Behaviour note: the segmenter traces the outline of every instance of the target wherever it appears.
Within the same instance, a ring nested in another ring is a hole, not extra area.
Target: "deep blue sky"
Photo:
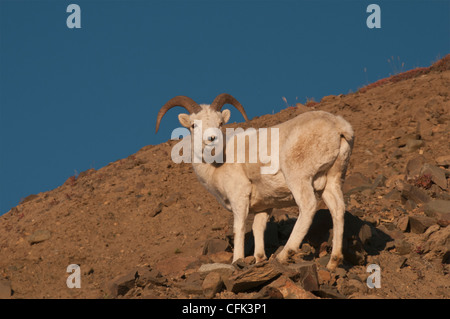
[[[160,107],[175,95],[188,95],[200,103],[210,102],[219,93],[226,92],[235,96],[245,107],[250,118],[286,108],[283,96],[292,104],[314,98],[317,102],[325,95],[346,93],[394,73],[394,66],[386,61],[394,55],[397,69],[404,61],[404,70],[427,65],[450,52],[450,1],[366,1],[362,0],[342,1],[126,1],[10,1],[0,0],[0,215],[16,205],[21,198],[58,187],[70,176],[90,168],[97,169],[136,152],[145,145],[160,143],[169,140],[171,131],[178,126],[176,113],[180,110],[171,110],[163,120],[160,132],[155,136],[155,117]],[[368,29],[366,25],[366,8],[371,2],[381,6],[381,29]],[[68,29],[66,8],[71,2],[81,6],[81,29]],[[232,108],[232,121],[243,121],[241,115]]]

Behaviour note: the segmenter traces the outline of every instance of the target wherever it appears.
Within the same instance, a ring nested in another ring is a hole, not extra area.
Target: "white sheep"
[[[234,213],[234,245],[233,262],[244,257],[245,220],[250,212],[255,214],[252,228],[255,240],[254,256],[258,262],[267,259],[264,248],[264,233],[269,215],[272,209],[297,205],[299,209],[299,215],[292,232],[285,246],[276,258],[282,262],[286,261],[291,254],[296,252],[310,227],[317,208],[316,193],[320,195],[331,212],[333,223],[333,243],[331,255],[327,268],[333,271],[343,259],[342,248],[345,206],[341,186],[352,150],[354,134],[351,125],[341,117],[322,111],[310,111],[271,128],[278,128],[279,138],[279,167],[275,174],[261,174],[261,167],[267,165],[260,162],[254,163],[228,163],[193,163],[194,170],[199,180],[218,200],[226,208]],[[178,114],[180,123],[191,131],[191,138],[193,144],[195,128],[194,121],[202,120],[202,150],[213,145],[219,136],[203,134],[208,128],[220,128],[230,119],[230,110],[221,110],[224,104],[231,104],[239,110],[247,121],[247,116],[243,107],[235,98],[228,94],[219,94],[211,105],[200,105],[188,97],[178,96],[168,101],[160,110],[157,117],[156,133],[163,115],[171,108],[177,106],[183,107],[191,114]],[[228,141],[224,146],[223,151],[226,157],[237,155],[227,152]]]

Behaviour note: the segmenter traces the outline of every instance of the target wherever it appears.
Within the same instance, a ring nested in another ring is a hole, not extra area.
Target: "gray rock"
[[[371,180],[362,174],[360,173],[355,173],[345,178],[343,186],[343,190],[344,194],[349,194],[367,189],[371,189],[372,188],[372,184]]]
[[[420,155],[413,158],[407,162],[406,167],[406,176],[407,180],[414,179],[418,177],[425,162],[425,160],[424,156]]]
[[[432,234],[438,231],[439,231],[440,227],[439,225],[435,224],[431,226],[427,228],[428,229],[424,232],[423,237],[423,239],[427,240],[430,236]]]
[[[408,134],[403,134],[398,138],[398,142],[397,146],[400,147],[404,147],[408,145],[408,141],[413,140],[411,141],[416,141],[420,140],[421,137],[420,134],[412,133]]]
[[[437,185],[443,189],[447,189],[447,180],[445,175],[445,171],[440,168],[430,164],[426,163],[427,164],[424,164],[421,170],[421,175],[429,175],[431,176],[431,180]]]
[[[31,245],[39,243],[44,241],[50,239],[51,235],[50,231],[46,230],[39,230],[27,237],[27,239],[30,244]]]
[[[408,139],[406,142],[406,146],[404,147],[404,151],[408,153],[413,152],[419,149],[424,145],[424,141],[422,140]]]
[[[445,227],[437,231],[430,234],[429,238],[423,246],[423,252],[426,253],[432,257],[440,259],[442,263],[446,264],[450,263],[450,227]]]
[[[398,219],[396,227],[403,232],[405,232],[409,230],[409,217],[407,216],[405,216]]]
[[[323,267],[326,267],[331,257],[331,255],[327,255],[329,254],[326,255],[321,257],[317,259],[316,260],[319,265]]]
[[[414,186],[409,184],[403,183],[401,183],[400,185],[401,191],[401,195],[405,202],[408,200],[412,200],[415,203],[426,203],[430,201],[431,200],[429,196],[423,191],[417,187]]]
[[[417,204],[412,200],[411,199],[407,199],[405,203],[404,202],[404,206],[407,211],[411,211],[415,209],[416,207],[417,209]]]
[[[404,240],[395,240],[394,242],[396,250],[396,252],[400,255],[405,255],[410,253],[412,249],[411,244],[410,244]]]
[[[219,239],[215,238],[216,239],[210,239],[206,241],[204,246],[203,249],[203,255],[208,255],[224,251],[228,251],[232,248],[231,247],[228,241],[223,239]]]
[[[202,288],[204,296],[209,299],[214,297],[222,288],[224,283],[223,282],[221,275],[217,272],[210,272],[205,278],[202,284]]]
[[[410,228],[411,232],[418,234],[421,234],[425,232],[427,228],[435,224],[436,224],[436,219],[430,217],[417,215],[415,216],[410,216],[409,219]]]
[[[216,272],[220,274],[221,274],[222,278],[229,277],[236,270],[234,266],[229,264],[215,263],[211,263],[213,264],[205,264],[201,265],[198,271],[201,275],[206,275],[211,272]]]
[[[424,211],[428,216],[437,217],[438,214],[446,214],[450,213],[450,201],[446,200],[433,200],[424,205],[423,208]]]

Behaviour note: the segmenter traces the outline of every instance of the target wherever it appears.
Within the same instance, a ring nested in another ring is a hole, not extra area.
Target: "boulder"
[[[231,276],[224,280],[227,290],[235,293],[248,291],[256,288],[278,277],[281,273],[279,269],[272,264],[268,262],[262,262],[252,266],[248,269],[244,271]]]
[[[431,180],[437,185],[443,189],[447,189],[447,181],[444,170],[436,166],[426,163],[422,167],[421,171],[421,175],[427,175],[431,176]]]
[[[293,282],[289,277],[282,275],[267,286],[279,292],[284,299],[319,299],[310,292],[307,291],[298,285]]]
[[[345,194],[349,194],[367,189],[371,189],[372,188],[372,184],[371,180],[362,174],[360,173],[355,173],[345,178],[343,186],[343,193]]]
[[[417,187],[414,186],[406,183],[402,183],[398,185],[399,189],[401,192],[401,196],[404,201],[410,200],[417,204],[420,203],[426,203],[430,201],[431,200],[429,196],[423,191]]]
[[[409,230],[409,218],[408,216],[404,216],[404,217],[399,218],[397,222],[397,228],[403,232],[405,232]]]
[[[201,265],[198,271],[200,274],[205,276],[211,272],[216,272],[220,274],[221,274],[222,278],[225,278],[231,276],[236,269],[233,265],[220,263],[214,263],[210,264],[205,264]]]
[[[223,282],[221,275],[217,272],[210,272],[205,278],[203,281],[202,286],[203,293],[205,297],[209,299],[214,297],[222,288],[224,283]]]
[[[409,180],[417,178],[420,174],[422,168],[425,163],[425,159],[424,156],[420,155],[413,158],[407,162],[406,167],[406,179]]]
[[[427,228],[435,224],[436,224],[436,220],[433,218],[425,216],[417,215],[412,215],[414,216],[409,216],[409,223],[411,232],[419,234],[421,234],[425,232]]]
[[[37,230],[39,231],[35,231],[34,233],[27,237],[27,239],[30,245],[36,244],[47,240],[51,238],[51,234],[50,231],[46,230]]]
[[[430,259],[438,258],[442,263],[446,264],[450,264],[450,227],[445,227],[431,234],[430,234],[429,238],[423,246],[423,253],[427,253],[427,258]]]
[[[225,251],[220,251],[213,254],[208,255],[210,260],[214,263],[218,263],[229,264],[231,263],[233,258],[233,254],[231,252]]]
[[[450,201],[446,200],[432,200],[423,206],[422,209],[425,213],[427,216],[431,217],[436,218],[437,222],[440,226],[445,227],[449,225],[450,223]]]
[[[203,248],[203,255],[207,255],[214,254],[220,252],[226,251],[230,251],[231,247],[228,241],[223,239],[219,239],[215,238],[216,239],[210,239],[205,242],[205,244]]]
[[[405,151],[403,152],[409,153],[414,152],[419,149],[424,145],[424,141],[423,140],[409,139],[406,141],[406,145],[403,150]]]

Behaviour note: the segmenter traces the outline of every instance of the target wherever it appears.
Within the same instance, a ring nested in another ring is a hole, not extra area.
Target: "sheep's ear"
[[[225,108],[222,112],[222,116],[223,118],[224,124],[228,122],[230,118],[231,114],[230,110],[226,109]]]
[[[181,125],[187,128],[190,128],[190,118],[189,114],[182,113],[178,115],[178,118]]]

